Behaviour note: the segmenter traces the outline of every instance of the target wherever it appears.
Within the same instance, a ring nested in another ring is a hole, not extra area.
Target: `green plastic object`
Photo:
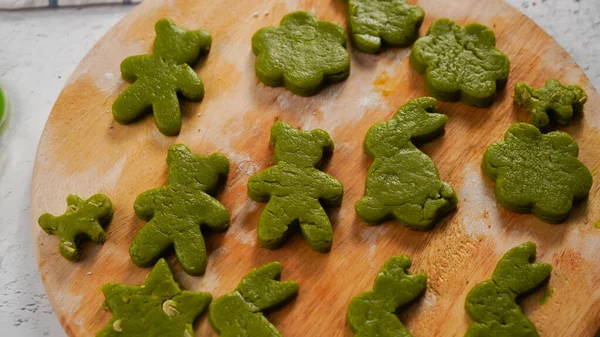
[[[4,122],[5,111],[6,105],[3,91],[0,88],[0,126],[1,128]]]
[[[349,0],[348,5],[348,19],[352,40],[355,47],[364,52],[369,53],[376,53],[380,51],[383,46],[398,47],[407,46],[415,40],[419,29],[425,17],[425,12],[419,7],[408,4],[405,0]]]
[[[96,333],[96,337],[191,337],[195,336],[193,328],[194,321],[205,311],[212,299],[211,293],[202,292],[182,291],[174,279],[171,271],[165,259],[160,259],[150,273],[143,286],[135,286],[113,283],[108,283],[101,288],[106,298],[105,305],[113,315],[109,323],[102,329]]]
[[[266,85],[275,87],[284,86],[296,95],[305,96],[315,95],[327,84],[341,81],[349,77],[350,67],[350,58],[346,48],[347,38],[343,28],[339,24],[326,21],[319,21],[311,14],[300,10],[287,15],[282,19],[279,27],[265,27],[256,32],[252,38],[252,49],[256,56],[255,69],[256,76]]]
[[[546,281],[550,276],[552,268],[549,264],[539,263],[533,263],[536,255],[536,245],[530,241],[511,249],[499,261],[494,271],[491,279],[478,284],[468,293],[465,303],[465,308],[468,314],[475,323],[471,324],[464,337],[539,337],[535,327],[526,317],[517,303],[517,298],[534,290]]]
[[[497,89],[505,86],[510,70],[510,62],[504,54],[495,48],[496,40],[494,33],[489,27],[476,23],[468,24],[463,28],[452,21],[447,19],[438,19],[430,27],[426,36],[419,38],[413,46],[410,58],[411,64],[416,71],[424,75],[426,88],[432,96],[444,101],[455,101],[459,100],[469,105],[478,106],[488,106],[493,103]]]
[[[399,308],[413,301],[425,291],[427,282],[427,275],[422,274],[411,275],[408,270],[413,263],[407,255],[394,256],[387,261],[376,277],[373,290],[362,293],[352,299],[347,310],[347,321],[356,337],[412,337],[411,333],[402,323],[396,313]]]
[[[80,260],[80,247],[82,242],[86,240],[90,240],[96,243],[103,243],[106,239],[106,233],[104,228],[111,220],[114,212],[113,205],[109,198],[102,194],[96,194],[85,200],[75,195],[69,195],[66,200],[67,204],[67,210],[63,215],[57,216],[47,213],[40,216],[38,220],[38,224],[46,233],[60,236],[59,252],[65,259],[75,262]]]
[[[482,166],[484,173],[496,182],[495,189],[496,198],[502,206],[512,211],[520,213],[531,213],[543,221],[550,223],[559,223],[566,220],[575,200],[580,200],[586,198],[592,185],[592,176],[590,172],[578,158],[579,149],[575,140],[567,133],[558,131],[542,134],[539,129],[528,123],[516,123],[511,126],[506,133],[503,141],[494,143],[489,146],[484,155]]]
[[[365,195],[355,206],[356,212],[368,224],[377,224],[392,218],[411,229],[420,230],[428,230],[445,214],[454,209],[458,201],[455,193],[452,187],[440,179],[438,171],[433,161],[413,144],[413,141],[423,142],[433,138],[442,132],[449,117],[438,112],[435,99],[430,96],[411,100],[398,110],[390,120],[373,125],[366,135],[364,142],[365,153],[374,159],[367,176]]]
[[[216,299],[210,307],[209,316],[209,321],[220,337],[228,337],[246,336],[251,337],[281,337],[280,331],[263,315],[263,311],[278,307],[298,294],[299,284],[293,281],[279,281],[282,268],[280,262],[272,262],[252,271],[242,279],[235,291]]]
[[[204,85],[202,81],[191,67],[201,55],[207,54],[211,48],[212,39],[208,32],[202,30],[190,31],[179,28],[169,19],[161,19],[155,25],[156,35],[152,54],[132,56],[125,59],[121,64],[121,71],[123,79],[133,84],[122,93],[115,101],[112,108],[113,116],[119,123],[126,124],[137,120],[151,109],[156,124],[161,133],[170,136],[179,134],[181,127],[181,111],[179,101],[179,96],[195,101],[200,101],[204,95]]]
[[[307,242],[313,250],[325,252],[330,250],[333,238],[332,226],[322,204],[331,207],[340,206],[343,196],[343,186],[337,179],[319,170],[324,152],[333,152],[334,145],[328,133],[320,129],[309,131],[299,130],[284,122],[277,122],[272,126],[270,143],[275,148],[274,159],[276,165],[252,175],[248,183],[248,196],[255,201],[269,201],[261,215],[258,226],[258,239],[261,246],[272,249],[279,247],[291,233],[291,229],[297,224]]]
[[[183,269],[190,275],[200,275],[204,273],[207,265],[207,254],[201,226],[218,232],[225,231],[229,225],[230,213],[217,199],[212,197],[220,183],[227,177],[229,170],[229,163],[226,157],[219,153],[206,156],[194,154],[186,145],[176,144],[169,148],[167,157],[168,171],[168,180],[164,186],[147,191],[138,196],[134,205],[135,214],[148,222],[135,237],[130,247],[130,257],[136,265],[143,267],[152,265],[169,247],[174,246],[175,253]]]
[[[547,126],[552,122],[562,125],[568,125],[573,115],[582,112],[588,97],[583,89],[575,85],[562,85],[557,80],[549,79],[542,88],[538,89],[533,88],[524,82],[517,83],[514,88],[514,99],[515,103],[526,108],[530,112],[532,119],[532,124],[539,128],[543,128]]]

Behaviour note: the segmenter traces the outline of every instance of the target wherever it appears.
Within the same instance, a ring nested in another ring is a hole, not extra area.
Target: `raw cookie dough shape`
[[[274,249],[280,246],[287,238],[297,223],[305,239],[313,250],[325,252],[330,250],[333,237],[332,227],[327,214],[322,205],[330,207],[338,207],[341,203],[343,195],[343,186],[337,179],[319,170],[324,152],[333,152],[334,144],[325,130],[317,129],[310,131],[299,130],[284,122],[276,122],[271,129],[270,144],[275,148],[274,159],[276,165],[259,172],[250,178],[248,184],[248,196],[255,201],[269,201],[261,215],[257,229],[259,243],[264,247]]]
[[[516,301],[518,297],[532,291],[549,278],[552,268],[549,264],[533,263],[536,253],[536,245],[530,241],[511,249],[500,259],[493,273],[492,279],[478,284],[466,295],[465,308],[469,316],[476,322],[470,325],[464,337],[535,337],[539,336],[534,325],[525,316]]]
[[[119,123],[126,124],[135,121],[151,109],[157,126],[161,133],[170,136],[179,134],[181,127],[181,111],[179,101],[179,95],[196,102],[204,97],[204,85],[202,81],[191,67],[201,55],[207,54],[210,50],[212,39],[208,32],[202,30],[190,31],[179,28],[169,19],[161,19],[155,24],[156,35],[152,54],[139,55],[126,58],[121,64],[121,71],[123,79],[133,84],[122,93],[113,104],[112,110],[114,117]]]
[[[433,138],[441,133],[448,119],[446,115],[437,112],[435,98],[424,97],[411,100],[398,110],[390,120],[373,125],[365,136],[364,145],[365,152],[374,159],[367,175],[365,197],[358,201],[355,208],[359,216],[369,224],[378,224],[393,217],[405,226],[417,230],[428,230],[445,214],[454,209],[458,201],[453,188],[448,184],[440,180],[439,174],[434,162],[414,145],[413,141],[423,142]]]
[[[515,103],[526,108],[530,112],[532,119],[532,124],[539,128],[545,128],[551,121],[561,125],[565,125],[569,123],[573,114],[580,113],[583,111],[583,106],[587,101],[587,96],[584,90],[575,85],[569,85],[563,86],[557,80],[549,79],[542,88],[538,89],[533,88],[524,82],[517,83],[514,88],[514,99]]]
[[[408,337],[412,336],[399,319],[396,314],[397,309],[412,301],[423,293],[426,287],[427,278],[425,274],[411,275],[408,271],[412,264],[411,259],[407,255],[394,256],[387,261],[376,277],[373,290],[362,293],[352,299],[347,309],[347,321],[356,337]]]
[[[193,324],[196,319],[208,306],[212,299],[211,293],[204,292],[182,291],[175,281],[167,263],[164,259],[160,259],[150,273],[143,286],[135,286],[113,283],[106,284],[101,288],[106,298],[105,305],[113,315],[112,319],[104,328],[97,332],[96,337],[194,337]]]
[[[459,100],[469,105],[478,106],[488,106],[492,104],[496,94],[496,89],[504,86],[510,71],[510,62],[504,54],[495,48],[496,40],[493,31],[486,26],[476,23],[469,24],[462,28],[451,20],[445,19],[438,19],[431,25],[426,36],[419,38],[412,47],[410,62],[415,70],[424,75],[426,89],[435,97],[444,101],[454,101]]]
[[[408,45],[414,41],[425,16],[425,12],[419,7],[408,4],[405,0],[349,0],[348,5],[348,20],[353,44],[360,50],[367,53],[375,53],[380,51],[382,44],[394,47],[400,47]]]
[[[106,239],[106,233],[103,228],[111,221],[114,212],[113,205],[109,198],[102,194],[96,194],[85,200],[75,195],[69,195],[66,200],[68,206],[66,211],[63,215],[57,216],[47,213],[40,216],[38,222],[41,228],[48,234],[55,234],[60,237],[59,252],[65,259],[75,262],[80,259],[80,246],[81,242],[87,239],[91,240],[96,243],[103,243]]]
[[[169,148],[167,157],[168,171],[168,180],[164,186],[144,192],[137,197],[134,207],[137,216],[148,221],[133,240],[130,249],[130,257],[136,265],[143,267],[152,265],[166,249],[173,245],[177,257],[183,269],[190,275],[200,275],[205,272],[207,261],[207,254],[201,226],[205,226],[216,232],[225,231],[229,225],[230,213],[221,203],[209,194],[214,193],[219,183],[227,177],[229,170],[229,163],[226,157],[218,153],[208,156],[194,155],[186,145],[176,144]]]
[[[235,337],[239,336],[260,337],[281,337],[280,333],[261,312],[279,306],[297,294],[299,286],[297,282],[291,281],[280,282],[281,264],[277,262],[272,262],[253,270],[244,277],[234,292],[225,295],[215,300],[209,309],[209,321],[220,337]]]
[[[569,134],[559,131],[542,134],[539,129],[528,123],[516,123],[511,126],[506,133],[503,141],[494,143],[489,146],[484,155],[482,166],[484,173],[496,182],[495,189],[496,198],[503,207],[518,213],[532,213],[541,220],[550,223],[559,223],[567,219],[574,200],[580,200],[586,198],[592,185],[592,177],[590,172],[577,157],[579,150],[577,143]]]
[[[327,84],[341,81],[349,77],[350,67],[350,58],[346,48],[347,38],[343,28],[336,23],[325,21],[319,21],[311,14],[300,10],[287,15],[282,19],[279,27],[266,27],[259,30],[252,36],[252,49],[256,56],[255,69],[256,76],[267,86],[284,86],[296,95],[305,96],[315,95]]]
[[[3,131],[1,127],[2,127],[4,122],[5,108],[5,104],[6,106],[4,95],[2,90],[0,87],[0,135]]]

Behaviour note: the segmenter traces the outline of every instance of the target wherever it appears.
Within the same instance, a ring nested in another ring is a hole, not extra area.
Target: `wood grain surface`
[[[283,278],[301,282],[298,299],[267,315],[285,336],[352,336],[344,318],[348,302],[355,294],[370,289],[377,271],[390,256],[405,253],[414,260],[413,272],[425,272],[430,277],[425,295],[399,315],[416,337],[463,335],[470,321],[463,307],[466,294],[477,283],[489,278],[498,258],[511,247],[529,240],[538,244],[538,260],[554,265],[549,284],[521,301],[525,312],[537,327],[541,336],[593,336],[600,326],[600,230],[593,225],[600,219],[600,114],[600,97],[574,61],[543,30],[501,0],[413,0],[427,12],[421,36],[435,19],[447,17],[460,23],[479,22],[494,28],[498,47],[510,58],[512,65],[508,85],[491,108],[477,108],[458,103],[439,103],[440,110],[449,116],[445,134],[422,147],[438,166],[442,178],[456,189],[460,201],[457,209],[426,233],[411,231],[392,221],[370,228],[357,218],[353,205],[363,195],[366,172],[372,161],[362,152],[362,141],[370,125],[388,118],[409,99],[426,95],[422,77],[411,68],[407,58],[410,48],[387,50],[375,56],[350,49],[353,67],[347,81],[331,86],[314,97],[302,98],[283,89],[263,86],[254,76],[250,38],[262,26],[276,25],[284,15],[299,8],[315,13],[319,19],[345,24],[346,4],[339,0],[178,0],[168,1],[146,0],[121,21],[91,50],[74,72],[53,108],[39,145],[33,177],[31,214],[40,272],[55,313],[69,336],[93,336],[112,316],[101,308],[104,298],[99,287],[108,282],[141,284],[150,270],[136,267],[128,257],[129,244],[145,222],[135,216],[132,205],[137,195],[166,181],[166,151],[171,144],[184,143],[197,153],[206,154],[218,151],[229,157],[232,171],[219,198],[231,212],[231,227],[226,233],[206,235],[210,263],[203,277],[186,276],[172,255],[168,259],[184,289],[210,291],[215,298],[231,291],[248,271],[269,261],[283,262]],[[492,182],[481,173],[480,162],[488,144],[500,140],[511,123],[530,120],[526,111],[512,104],[512,86],[523,79],[539,88],[551,76],[563,82],[582,85],[590,97],[584,114],[563,130],[573,135],[580,145],[580,159],[592,170],[595,182],[589,199],[575,206],[567,223],[548,225],[529,215],[517,215],[496,205]],[[272,150],[268,145],[270,125],[278,119],[306,129],[321,127],[329,132],[337,147],[325,171],[342,181],[346,191],[343,206],[330,212],[335,234],[332,251],[326,255],[311,250],[298,233],[282,248],[274,251],[258,247],[255,228],[264,205],[247,199],[246,182],[253,173],[272,165]],[[205,29],[213,35],[213,47],[207,58],[195,67],[207,89],[202,103],[184,103],[183,129],[177,138],[160,135],[151,116],[126,127],[115,122],[110,112],[113,101],[129,85],[120,79],[119,66],[124,57],[151,52],[155,21],[166,16],[187,29]],[[36,220],[43,212],[64,213],[66,196],[72,192],[85,198],[99,191],[113,199],[116,210],[105,245],[84,244],[82,262],[70,263],[58,254],[58,238],[41,232]],[[197,324],[197,336],[215,336],[204,314]],[[541,306],[540,297],[551,288],[553,295]]]

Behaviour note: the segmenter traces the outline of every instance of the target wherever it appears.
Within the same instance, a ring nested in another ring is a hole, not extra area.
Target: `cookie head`
[[[282,161],[305,167],[314,167],[319,166],[323,158],[324,152],[332,152],[334,146],[332,141],[328,134],[324,130],[318,129],[310,131],[305,131],[293,128],[291,125],[284,122],[278,122],[271,128],[271,144],[275,149],[274,158],[275,162]]]

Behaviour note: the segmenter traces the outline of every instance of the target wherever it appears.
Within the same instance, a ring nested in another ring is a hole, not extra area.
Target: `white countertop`
[[[10,106],[10,118],[1,138],[0,149],[0,324],[2,336],[36,337],[41,336],[65,336],[49,304],[37,270],[30,228],[31,224],[29,213],[31,176],[37,145],[47,117],[67,78],[94,43],[114,24],[132,8],[127,6],[32,10],[16,12],[0,12],[0,85],[7,94]],[[506,0],[511,4],[529,16],[559,42],[573,57],[590,79],[596,88],[600,87],[600,0]]]

